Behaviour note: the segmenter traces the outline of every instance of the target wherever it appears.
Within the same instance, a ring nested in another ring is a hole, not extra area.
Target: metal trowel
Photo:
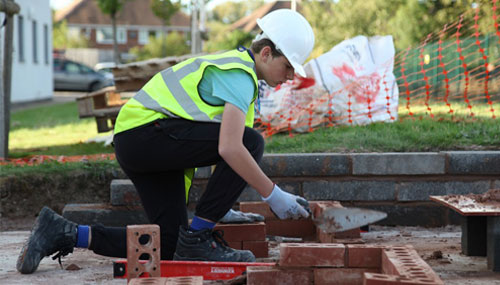
[[[345,208],[331,207],[333,208],[324,209],[320,215],[312,217],[314,223],[324,232],[329,233],[339,232],[362,227],[381,220],[387,217],[387,214],[383,212],[367,209],[357,208]]]

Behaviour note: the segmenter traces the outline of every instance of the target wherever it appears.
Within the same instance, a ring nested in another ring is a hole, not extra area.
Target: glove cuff
[[[270,204],[277,199],[279,200],[279,196],[281,196],[282,192],[282,191],[275,183],[273,189],[269,196],[265,198],[261,196],[262,200],[267,203]]]

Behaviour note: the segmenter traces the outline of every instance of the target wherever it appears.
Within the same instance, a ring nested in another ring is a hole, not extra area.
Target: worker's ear
[[[267,46],[266,46],[262,48],[260,52],[260,56],[263,62],[267,63],[267,62],[270,58],[272,55],[271,47]]]

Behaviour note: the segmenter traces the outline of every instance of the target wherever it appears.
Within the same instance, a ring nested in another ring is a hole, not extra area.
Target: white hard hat
[[[257,19],[257,23],[263,32],[263,33],[256,38],[256,40],[267,38],[273,42],[278,50],[285,56],[298,74],[304,77],[307,76],[302,65],[308,57],[314,46],[314,33],[309,23],[302,15],[295,11],[288,9],[278,9],[266,15],[262,18]]]

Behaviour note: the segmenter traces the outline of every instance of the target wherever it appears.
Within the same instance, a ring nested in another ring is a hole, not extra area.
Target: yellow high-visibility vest
[[[240,69],[248,73],[253,78],[255,85],[253,98],[246,115],[245,125],[253,128],[254,114],[254,102],[258,94],[258,84],[254,61],[247,51],[232,50],[224,53],[197,57],[189,59],[166,69],[156,74],[151,80],[147,82],[141,90],[122,107],[117,117],[114,130],[115,134],[138,127],[156,120],[166,118],[181,118],[194,121],[205,122],[221,122],[224,109],[224,105],[210,105],[204,101],[198,91],[198,87],[203,77],[205,69],[210,66],[214,66],[221,70]],[[194,169],[185,169],[186,203],[194,173]]]

